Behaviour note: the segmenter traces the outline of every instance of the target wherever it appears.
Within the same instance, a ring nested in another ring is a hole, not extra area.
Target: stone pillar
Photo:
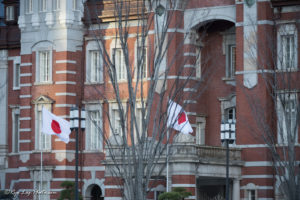
[[[238,179],[234,179],[233,182],[233,188],[232,199],[235,200],[239,200],[240,198],[240,180]]]

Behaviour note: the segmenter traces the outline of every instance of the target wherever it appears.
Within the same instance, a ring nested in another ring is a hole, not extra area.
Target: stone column
[[[239,200],[240,198],[240,180],[238,179],[234,179],[233,182],[233,191],[232,196],[233,198],[231,199],[235,200]]]

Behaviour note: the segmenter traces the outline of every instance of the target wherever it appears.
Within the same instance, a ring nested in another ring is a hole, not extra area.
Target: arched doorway
[[[104,200],[103,193],[100,187],[96,184],[94,184],[90,185],[87,189],[86,196],[87,196],[89,200]]]

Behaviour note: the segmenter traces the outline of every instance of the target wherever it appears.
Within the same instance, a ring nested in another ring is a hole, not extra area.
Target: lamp
[[[233,144],[236,138],[236,132],[235,134],[236,126],[235,127],[236,120],[229,119],[227,122],[222,122],[221,125],[220,130],[221,128],[221,140],[222,144],[224,141],[226,144],[226,200],[229,200],[229,144]]]
[[[75,161],[76,161],[75,166],[75,200],[79,200],[78,185],[78,153],[79,149],[78,136],[78,131],[80,127],[83,132],[85,128],[85,109],[81,107],[81,111],[79,116],[79,109],[77,106],[71,107],[70,112],[70,127],[72,131],[75,130],[76,134],[76,144]]]

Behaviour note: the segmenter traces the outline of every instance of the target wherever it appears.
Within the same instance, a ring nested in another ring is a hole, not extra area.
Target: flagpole
[[[43,178],[42,180],[43,176],[43,152],[42,141],[42,137],[41,126],[38,134],[40,134],[40,147],[41,151],[40,166],[40,184],[39,199],[41,199],[42,182]],[[43,114],[43,105],[42,107],[42,116]],[[42,118],[42,125],[43,123],[43,116]]]
[[[166,168],[167,166],[166,172],[167,170],[167,185],[166,183],[167,187],[166,191],[169,192],[169,130],[167,130],[167,164]]]

